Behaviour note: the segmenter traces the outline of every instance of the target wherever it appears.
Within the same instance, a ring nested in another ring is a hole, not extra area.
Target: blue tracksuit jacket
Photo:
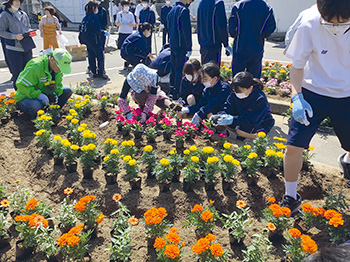
[[[242,0],[234,5],[229,20],[229,32],[231,37],[235,38],[233,48],[233,53],[247,54],[249,57],[262,54],[264,46],[264,39],[272,34],[276,28],[276,24],[272,8],[269,4],[262,0]]]
[[[187,104],[187,100],[188,95],[192,94],[194,95],[196,99],[196,103],[199,103],[200,99],[201,99],[204,88],[204,86],[201,82],[201,81],[200,77],[199,79],[195,85],[189,81],[184,77],[183,77],[181,81],[179,96],[181,98],[180,100],[180,104],[186,105]]]
[[[237,127],[241,130],[250,133],[255,133],[259,131],[263,131],[266,133],[268,133],[274,125],[275,121],[272,117],[270,107],[267,100],[266,95],[257,87],[255,87],[252,92],[247,98],[241,99],[237,98],[237,97],[233,91],[227,99],[223,108],[223,111],[227,114],[234,116],[233,124],[229,126],[235,130]]]
[[[226,17],[225,8],[223,0],[201,0],[198,7],[197,19],[198,31],[198,41],[201,46],[221,46],[222,43],[227,48],[228,42],[227,20]]]
[[[169,6],[163,5],[161,9],[161,23],[165,26],[163,27],[167,28],[167,16],[171,10],[172,8],[171,6],[167,7]]]
[[[167,22],[170,38],[170,45],[171,49],[175,52],[180,51],[192,51],[192,43],[191,24],[190,19],[189,10],[184,4],[180,2],[176,2],[175,7],[174,5],[167,17],[168,21]]]
[[[149,51],[146,44],[145,38],[142,32],[138,30],[134,33],[128,36],[124,41],[121,48],[121,57],[127,60],[128,55],[129,56],[136,56],[144,58],[149,54]]]
[[[151,68],[157,70],[157,74],[161,77],[168,75],[170,72],[171,65],[170,60],[171,56],[171,52],[170,48],[168,44],[167,44],[165,45],[164,45],[158,56],[154,59],[150,65]]]
[[[220,111],[231,92],[230,89],[229,84],[220,80],[219,80],[214,87],[208,88],[204,88],[201,100],[195,105],[189,106],[189,110],[190,110],[189,114],[192,115],[196,113],[198,113],[201,119],[206,119],[208,114],[210,113],[215,114]]]
[[[108,17],[106,9],[100,6],[98,7],[98,11],[97,15],[99,16],[100,20],[101,27],[103,30],[107,29],[108,21]]]
[[[102,46],[101,37],[103,33],[101,29],[99,16],[95,14],[86,14],[82,21],[79,37],[80,43],[86,45],[90,47],[100,47]]]
[[[149,7],[146,9],[142,9],[140,12],[139,20],[140,22],[141,23],[147,22],[150,23],[153,27],[156,21],[155,20],[155,14]]]

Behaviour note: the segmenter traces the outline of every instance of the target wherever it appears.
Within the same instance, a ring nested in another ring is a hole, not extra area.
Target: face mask
[[[170,1],[166,1],[166,4],[169,5],[170,5]]]
[[[11,5],[11,8],[16,11],[18,11],[19,8],[15,7],[16,6]]]
[[[122,9],[125,11],[129,11],[129,6],[126,6]]]
[[[237,97],[237,98],[242,99],[244,99],[248,97],[245,93],[235,93]]]
[[[208,82],[203,82],[203,85],[206,87],[211,87],[212,86],[211,81],[206,81]]]
[[[349,26],[341,25],[341,24],[337,26],[336,25],[328,24],[324,24],[323,26],[333,35],[337,36],[342,35],[350,28],[350,24],[346,24]]]
[[[192,75],[185,74],[185,78],[190,82],[192,81],[193,77]]]
[[[143,3],[142,5],[145,9],[146,7],[147,9],[148,5],[147,3]]]

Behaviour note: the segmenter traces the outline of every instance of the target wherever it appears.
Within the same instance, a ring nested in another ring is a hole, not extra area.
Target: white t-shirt
[[[119,28],[119,33],[127,34],[131,34],[133,31],[133,27],[128,26],[128,24],[135,24],[135,20],[134,15],[130,12],[125,13],[122,11],[117,14],[116,22],[122,24]]]
[[[319,14],[302,23],[297,30],[285,55],[293,60],[293,67],[297,69],[304,69],[304,74],[303,87],[318,94],[335,98],[339,98],[350,97],[350,30],[346,33],[342,35],[336,36],[330,33],[321,23],[321,15]]]
[[[135,9],[135,16],[138,17],[139,17],[140,13],[140,12],[143,8],[142,4],[141,3],[137,5]]]

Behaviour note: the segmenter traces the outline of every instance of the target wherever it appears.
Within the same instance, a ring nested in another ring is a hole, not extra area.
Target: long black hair
[[[254,76],[250,73],[246,71],[242,72],[240,72],[235,75],[230,86],[232,91],[233,89],[235,92],[239,92],[238,86],[239,87],[245,89],[249,89],[252,85],[255,86],[256,86],[261,90],[263,90],[264,86],[262,82],[258,79],[253,77]]]
[[[183,70],[183,74],[186,74],[193,75],[195,71],[199,71],[201,69],[201,65],[200,61],[194,58],[190,58],[184,65]]]
[[[92,1],[89,1],[85,6],[85,10],[86,14],[93,14],[96,7],[97,8],[98,8],[98,4]]]

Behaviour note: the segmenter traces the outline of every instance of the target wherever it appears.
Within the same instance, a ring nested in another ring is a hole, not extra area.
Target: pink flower
[[[222,133],[217,136],[221,138],[226,138],[228,136],[226,134],[222,134]]]
[[[176,123],[177,127],[181,127],[182,124],[181,121],[177,121]]]
[[[122,114],[123,112],[124,111],[120,109],[120,110],[114,112],[117,114]]]
[[[122,115],[117,115],[115,119],[117,121],[125,122],[123,121],[125,121],[125,117]]]
[[[214,131],[212,130],[208,130],[208,134],[213,135],[214,133]]]
[[[97,99],[101,99],[101,96],[97,94],[95,94],[95,96]]]
[[[142,109],[138,108],[136,109],[132,112],[134,116],[138,116],[142,114],[143,110],[142,112]]]

